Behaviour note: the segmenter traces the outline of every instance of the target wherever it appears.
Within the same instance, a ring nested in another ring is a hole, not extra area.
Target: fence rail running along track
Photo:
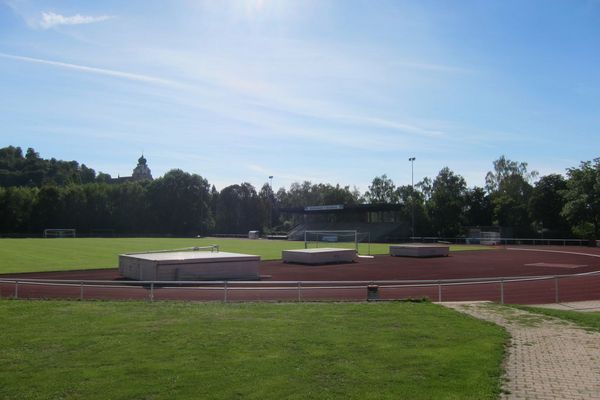
[[[103,280],[65,280],[10,278],[0,278],[0,297],[19,299],[133,300],[144,300],[149,301],[164,300],[225,301],[363,301],[375,298],[382,300],[418,299],[427,298],[432,301],[450,301],[487,300],[503,303],[530,304],[600,299],[600,270],[581,274],[459,279],[431,280],[342,281],[125,281]]]

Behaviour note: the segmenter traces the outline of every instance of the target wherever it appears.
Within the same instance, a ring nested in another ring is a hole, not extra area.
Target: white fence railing
[[[433,280],[338,281],[125,281],[103,280],[66,280],[7,278],[0,278],[0,297],[19,299],[56,298],[85,300],[104,299],[136,299],[152,301],[160,300],[235,301],[347,301],[417,299],[427,298],[432,301],[490,300],[502,303],[546,303],[583,300],[600,300],[600,271],[579,274]]]
[[[492,239],[502,245],[544,245],[567,246],[590,246],[590,240],[586,239],[567,239],[545,238],[506,238],[501,237]],[[453,237],[410,237],[409,240],[413,242],[424,243],[428,243],[445,242],[455,244],[478,244],[489,239],[483,238]]]

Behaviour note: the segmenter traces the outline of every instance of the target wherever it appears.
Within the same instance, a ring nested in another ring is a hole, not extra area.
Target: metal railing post
[[[301,302],[302,301],[301,296],[301,282],[298,282],[297,284],[298,298],[298,302]]]
[[[441,282],[438,282],[438,302],[442,302],[442,287]]]
[[[228,299],[227,297],[228,293],[228,288],[227,281],[225,281],[224,284],[224,302],[227,303]]]
[[[154,282],[151,282],[150,287],[150,301],[153,302],[154,300]]]
[[[559,303],[559,287],[558,276],[556,276],[554,277],[555,283],[555,303]]]
[[[80,284],[80,299],[78,300],[83,301],[84,295],[84,288],[83,281],[81,281]]]
[[[500,281],[500,296],[501,294],[500,303],[503,304],[504,304],[504,281],[502,278]]]
[[[18,299],[18,295],[19,281],[17,280],[16,279],[15,283],[14,298],[17,299]]]

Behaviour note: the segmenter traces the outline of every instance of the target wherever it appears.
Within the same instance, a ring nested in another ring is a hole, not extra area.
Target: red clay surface
[[[90,270],[0,275],[0,278],[71,280],[108,280],[114,283],[100,285],[20,283],[18,289],[14,283],[0,283],[0,296],[14,297],[15,293],[21,298],[80,298],[93,299],[155,299],[240,301],[247,300],[296,301],[301,300],[365,300],[367,296],[366,284],[371,281],[378,281],[380,299],[418,298],[427,297],[434,301],[487,300],[525,304],[600,299],[600,273],[575,277],[560,276],[600,271],[600,249],[581,247],[559,247],[539,246],[534,248],[509,246],[495,250],[452,252],[449,257],[423,259],[394,257],[383,255],[370,259],[360,258],[357,263],[317,266],[286,264],[274,260],[261,263],[261,275],[270,277],[256,284],[229,282],[226,291],[222,284],[187,287],[175,286],[154,288],[151,293],[149,286],[135,286],[121,277],[116,269]],[[473,278],[530,277],[534,276],[559,276],[540,280],[498,281],[486,283],[464,281]],[[434,282],[388,282],[399,280],[403,281],[428,280],[463,280],[460,282],[442,282],[441,286]],[[303,281],[300,285],[296,283],[276,283],[273,281]],[[325,283],[315,281],[330,281]]]

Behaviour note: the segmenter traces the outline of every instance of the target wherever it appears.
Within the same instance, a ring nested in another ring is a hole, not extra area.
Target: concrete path
[[[561,320],[485,302],[475,303],[440,303],[446,306],[505,327],[512,337],[505,360],[505,371],[501,399],[528,399],[532,400],[549,399],[563,400],[578,399],[600,399],[600,332],[589,332],[571,323]]]

